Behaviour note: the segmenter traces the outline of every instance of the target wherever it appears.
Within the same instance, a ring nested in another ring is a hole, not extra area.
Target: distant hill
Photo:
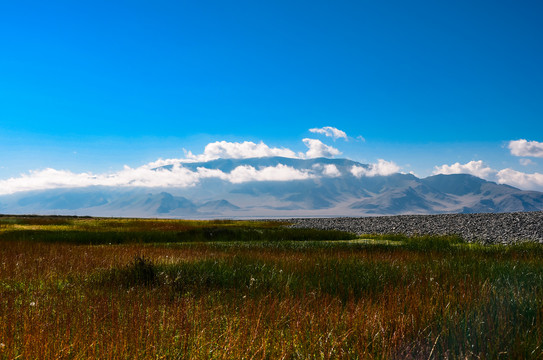
[[[276,157],[245,159],[223,159],[206,162],[175,164],[192,171],[200,169],[219,170],[228,175],[241,167],[249,169],[264,169],[281,165],[310,174],[308,178],[300,180],[248,181],[235,182],[212,177],[203,179],[194,186],[183,188],[158,188],[96,187],[48,190],[17,193],[0,197],[0,212],[14,214],[59,214],[103,216],[209,218],[324,216],[346,216],[493,212],[534,211],[543,210],[543,192],[525,191],[506,185],[502,185],[465,174],[431,176],[421,179],[413,175],[397,173],[386,176],[362,176],[352,168],[369,170],[371,166],[345,159],[297,159]],[[154,169],[158,171],[172,171],[174,164]]]

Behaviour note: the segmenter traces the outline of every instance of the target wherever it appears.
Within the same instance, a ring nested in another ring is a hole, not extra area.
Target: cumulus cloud
[[[199,174],[179,166],[175,166],[170,170],[162,169],[152,170],[145,166],[137,168],[132,168],[125,166],[123,170],[109,174],[75,173],[65,170],[57,170],[49,168],[43,170],[31,171],[16,178],[11,178],[4,180],[0,180],[0,194],[9,194],[21,191],[27,191],[60,188],[72,188],[93,186],[142,187],[185,187],[195,185],[199,180]]]
[[[390,162],[379,158],[377,164],[370,164],[368,168],[360,166],[354,165],[350,170],[352,174],[356,177],[361,178],[359,177],[387,176],[396,173],[400,171],[400,167],[398,165],[391,161]]]
[[[543,174],[539,173],[534,173],[530,174],[521,172],[508,168],[501,170],[497,173],[498,183],[511,185],[522,189],[526,189],[542,191],[543,189]]]
[[[335,165],[331,164],[325,164],[323,170],[322,174],[328,177],[337,177],[341,176],[341,173]]]
[[[291,158],[306,158],[331,157],[342,154],[339,150],[331,146],[329,146],[316,139],[305,138],[302,141],[308,148],[307,152],[302,152],[296,153],[290,149],[284,148],[270,147],[263,142],[257,143],[248,141],[242,142],[235,142],[219,141],[207,144],[202,154],[196,155],[189,151],[185,151],[185,159],[168,159],[164,160],[160,159],[150,164],[150,166],[159,166],[170,165],[181,162],[204,162],[219,159],[237,159],[256,158],[277,156]]]
[[[335,140],[341,138],[342,138],[346,141],[348,141],[348,137],[346,133],[343,131],[333,127],[327,126],[320,128],[315,128],[309,129],[310,132],[315,133],[322,134],[326,136],[327,137],[331,137]]]
[[[331,146],[326,145],[319,140],[315,139],[304,138],[303,140],[304,144],[308,147],[308,151],[304,154],[299,154],[303,157],[310,158],[327,157],[331,157],[336,156],[342,154],[339,150]]]
[[[249,141],[239,142],[216,141],[205,146],[203,154],[197,155],[192,154],[190,151],[186,152],[186,159],[193,161],[208,161],[221,158],[234,159],[252,158],[278,156],[293,158],[298,157],[292,150],[285,148],[270,147],[262,142],[257,144]]]
[[[216,169],[211,169],[200,167],[193,171],[184,167],[180,164],[174,165],[171,169],[161,168],[152,170],[148,164],[138,168],[132,168],[125,166],[123,170],[109,174],[76,173],[63,170],[48,169],[37,171],[32,171],[19,177],[0,180],[0,195],[10,194],[22,191],[40,190],[60,188],[76,188],[92,186],[131,187],[171,187],[184,188],[194,186],[204,179],[216,178],[236,184],[253,181],[282,181],[310,179],[316,177],[308,170],[300,170],[281,164],[257,169],[251,166],[238,166],[229,173]]]
[[[314,174],[315,174],[319,177],[337,177],[341,176],[341,172],[337,167],[336,165],[332,164],[327,164],[317,163],[312,165],[312,169]]]
[[[508,145],[512,155],[516,156],[529,157],[538,157],[543,158],[543,143],[535,141],[528,141],[524,139],[520,139],[518,140],[510,141]]]
[[[501,184],[506,184],[523,189],[543,191],[543,174],[537,173],[538,172],[532,174],[521,172],[508,168],[500,170],[495,170],[485,165],[480,159],[479,161],[471,161],[465,164],[456,163],[451,165],[435,166],[434,174],[453,174],[464,173],[473,175],[478,177],[497,182]]]
[[[184,167],[185,163],[203,162],[221,158],[232,159],[257,158],[275,156],[304,159],[308,158],[331,157],[341,154],[339,150],[316,139],[306,139],[302,140],[309,150],[297,153],[287,148],[270,147],[264,143],[219,141],[207,144],[202,154],[196,155],[189,151],[185,151],[185,157],[177,159],[160,159],[136,168],[126,166],[120,171],[106,174],[76,173],[66,170],[58,170],[50,168],[42,170],[31,171],[18,177],[0,180],[0,195],[9,194],[21,191],[41,190],[59,188],[71,188],[92,186],[141,187],[189,187],[198,184],[202,179],[215,178],[234,183],[241,183],[249,181],[277,181],[300,180],[312,178],[316,176],[314,171],[306,170],[298,170],[288,166],[280,164],[272,167],[256,168],[249,166],[239,166],[227,174],[220,170],[200,167],[195,171]],[[336,176],[339,172],[336,167],[327,166],[319,176]]]
[[[470,174],[478,177],[487,179],[493,176],[497,172],[489,167],[484,165],[483,160],[478,161],[471,161],[465,164],[461,164],[457,162],[451,165],[446,164],[439,166],[435,166],[433,174]]]
[[[93,175],[88,173],[75,174],[69,171],[48,168],[40,171],[32,171],[17,178],[13,177],[5,180],[0,180],[0,193],[1,195],[13,193],[19,191],[27,191],[39,189],[44,189],[60,187],[81,186],[78,184],[90,184],[92,181]],[[89,185],[81,185],[85,187]]]
[[[309,171],[299,170],[279,163],[277,166],[258,169],[251,166],[240,166],[234,169],[228,176],[228,180],[233,183],[241,183],[253,181],[278,181],[301,180],[309,179],[315,176],[309,173]]]

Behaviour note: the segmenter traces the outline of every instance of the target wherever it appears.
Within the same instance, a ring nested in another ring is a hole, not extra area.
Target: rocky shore
[[[412,215],[348,218],[307,218],[287,219],[294,227],[324,229],[333,229],[351,232],[358,234],[390,234],[421,235],[457,235],[469,242],[481,242],[491,244],[509,244],[524,241],[535,241],[543,243],[543,211],[535,212],[495,213],[465,214]]]

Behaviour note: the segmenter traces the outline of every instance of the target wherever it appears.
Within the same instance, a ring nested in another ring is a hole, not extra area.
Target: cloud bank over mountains
[[[134,168],[125,165],[123,169],[115,172],[98,174],[87,172],[77,173],[67,170],[59,170],[51,168],[30,171],[17,177],[0,180],[0,195],[12,194],[17,192],[61,188],[77,188],[95,186],[165,188],[169,187],[184,188],[195,186],[206,179],[217,179],[234,184],[269,181],[289,181],[339,177],[347,174],[357,178],[381,176],[388,176],[402,171],[402,167],[392,161],[380,159],[375,163],[363,166],[353,165],[343,173],[333,164],[315,164],[312,168],[302,169],[280,163],[272,166],[259,166],[241,165],[227,171],[201,166],[188,166],[189,164],[204,163],[221,159],[244,159],[274,157],[298,159],[333,158],[343,154],[340,150],[317,139],[303,137],[302,142],[307,148],[307,152],[297,152],[285,147],[270,147],[262,141],[258,143],[247,141],[239,142],[217,141],[207,144],[202,153],[196,155],[186,149],[184,158],[162,159]],[[444,164],[434,167],[433,174],[470,174],[488,180],[530,190],[543,190],[543,173],[525,173],[509,168],[498,170],[492,168],[479,159],[465,163]],[[508,147],[513,156],[543,158],[543,143],[521,139],[508,142]],[[341,139],[348,141],[349,137],[344,131],[328,126],[320,128],[311,128],[309,132],[323,135],[334,140]],[[527,166],[534,163],[529,159],[521,159],[521,164]]]
[[[154,167],[149,164],[136,168],[125,166],[123,170],[108,174],[76,173],[65,170],[59,170],[48,168],[43,170],[31,171],[18,177],[0,181],[0,195],[10,194],[16,192],[60,188],[71,188],[95,186],[124,187],[175,187],[182,188],[194,186],[206,179],[214,178],[236,184],[253,181],[280,181],[303,180],[318,176],[317,172],[312,172],[305,170],[299,170],[292,167],[280,164],[276,166],[257,168],[250,166],[239,166],[227,173],[217,169],[210,169],[203,167],[199,167],[194,171],[184,167],[182,163],[177,163],[168,168]]]
[[[432,174],[443,174],[447,175],[452,174],[470,174],[482,178],[487,179],[495,175],[496,171],[489,167],[485,166],[482,160],[476,161],[471,161],[465,164],[461,164],[457,162],[451,165],[444,164],[440,166],[436,166]]]
[[[535,172],[536,173],[525,173],[509,168],[498,170],[493,169],[485,165],[482,160],[478,161],[471,161],[465,164],[456,163],[451,165],[446,165],[436,166],[433,172],[434,175],[441,174],[449,175],[452,174],[470,174],[487,180],[496,182],[500,184],[506,184],[523,189],[543,191],[543,174]]]
[[[216,141],[205,146],[203,154],[195,155],[190,151],[186,151],[186,159],[174,159],[175,162],[180,161],[185,161],[202,162],[214,160],[221,158],[228,159],[239,159],[257,157],[265,157],[278,156],[292,158],[300,157],[302,154],[297,154],[292,150],[285,148],[270,147],[262,142],[257,144],[253,142],[247,141],[240,143],[236,142]]]
[[[118,187],[147,187],[165,188],[169,187],[184,188],[194,186],[206,179],[218,179],[236,184],[254,181],[290,181],[342,176],[340,172],[333,164],[316,166],[311,169],[299,169],[283,164],[255,168],[247,165],[238,166],[229,172],[203,167],[189,169],[186,165],[194,163],[203,163],[220,159],[243,159],[273,157],[280,157],[298,159],[331,158],[343,154],[337,148],[325,144],[317,139],[305,138],[301,140],[307,148],[306,152],[296,152],[288,148],[271,147],[263,142],[255,143],[250,141],[238,142],[216,141],[206,145],[202,154],[195,155],[190,151],[185,151],[185,157],[176,159],[162,159],[134,168],[125,165],[121,171],[104,174],[94,174],[89,172],[75,173],[68,170],[59,170],[51,168],[30,171],[17,177],[0,180],[0,196],[17,192],[61,188],[75,188],[95,186]],[[358,177],[363,176],[387,175],[400,169],[396,164],[379,159],[379,163],[372,165],[365,174],[362,168],[350,171]],[[310,131],[319,133],[336,138],[347,138],[346,133],[333,127],[325,127],[321,129],[311,129]]]
[[[506,184],[514,186],[523,189],[543,191],[543,174],[535,172],[530,174],[521,172],[508,168],[498,171],[497,176],[497,182],[501,184]]]
[[[400,167],[393,162],[391,162],[381,159],[380,158],[376,164],[372,164],[367,168],[359,166],[352,166],[351,172],[355,177],[360,178],[364,176],[366,177],[381,176],[387,176],[396,173],[400,172]]]
[[[483,160],[478,160],[462,164],[458,162],[451,165],[446,164],[439,166],[435,166],[433,174],[470,174],[487,180],[494,181],[500,184],[506,184],[524,189],[543,191],[543,174],[537,172],[533,173],[525,173],[509,168],[498,170],[494,169],[484,164]],[[528,141],[524,139],[510,141],[508,145],[511,155],[521,157],[528,157],[543,158],[543,143],[535,141]],[[529,159],[520,159],[520,163],[524,166],[533,165],[533,161]]]
[[[259,144],[250,141],[238,142],[216,141],[205,146],[203,154],[195,155],[190,151],[186,151],[185,159],[174,159],[174,161],[192,162],[202,162],[220,159],[240,159],[278,156],[282,157],[304,159],[308,158],[329,157],[340,155],[341,151],[331,146],[325,144],[318,139],[304,138],[302,141],[308,149],[306,153],[300,152],[297,153],[287,148],[270,147],[261,141]]]
[[[71,188],[95,186],[122,187],[168,187],[183,188],[195,186],[205,179],[218,179],[236,184],[254,181],[292,181],[341,176],[341,173],[334,164],[317,164],[310,169],[297,169],[291,166],[281,164],[256,168],[249,165],[241,165],[228,172],[217,169],[212,169],[201,166],[193,170],[186,167],[185,159],[171,160],[153,162],[137,168],[126,166],[120,171],[108,174],[76,173],[65,170],[48,169],[32,171],[19,177],[0,181],[0,195],[11,194],[16,192],[60,188]],[[368,170],[358,166],[352,166],[350,172],[358,178],[365,176],[389,175],[401,169],[395,164],[380,159],[378,163],[370,165]]]

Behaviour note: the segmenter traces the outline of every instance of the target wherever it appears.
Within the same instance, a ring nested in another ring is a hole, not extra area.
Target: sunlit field
[[[543,245],[486,246],[466,243],[455,237],[410,238],[399,236],[357,236],[336,231],[289,229],[281,222],[196,221],[35,217],[0,217],[0,359],[309,359],[444,359],[539,359],[543,358]]]

